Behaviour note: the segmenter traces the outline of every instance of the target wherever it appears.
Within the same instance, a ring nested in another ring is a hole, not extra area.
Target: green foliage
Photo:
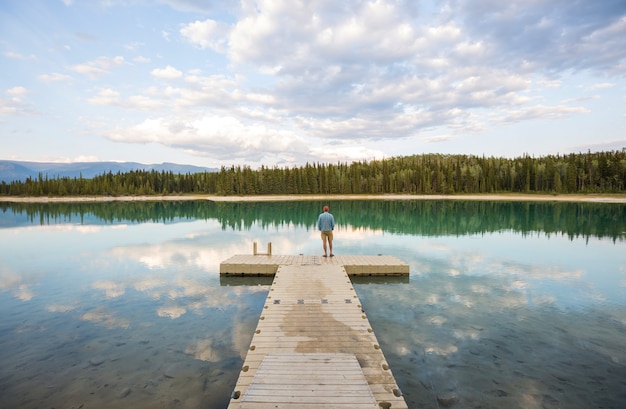
[[[307,164],[302,167],[269,168],[264,166],[257,170],[239,166],[222,167],[219,172],[190,174],[176,174],[172,172],[138,171],[114,174],[110,172],[90,179],[78,178],[52,178],[40,174],[38,178],[0,184],[0,195],[24,196],[147,195],[191,194],[238,195],[275,194],[383,194],[395,193],[418,194],[537,193],[612,193],[626,191],[626,149],[618,151],[547,156],[536,158],[527,155],[513,159],[462,155],[425,154],[362,162],[327,164]]]

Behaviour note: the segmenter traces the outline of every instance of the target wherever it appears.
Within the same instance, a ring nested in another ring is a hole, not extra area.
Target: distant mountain
[[[216,168],[203,167],[188,165],[183,165],[171,163],[151,164],[144,164],[132,162],[85,162],[63,163],[30,162],[20,161],[0,160],[0,182],[23,181],[29,177],[34,178],[38,178],[39,174],[50,179],[61,177],[81,177],[89,179],[110,171],[113,173],[125,173],[133,170],[160,171],[171,171],[178,174],[209,172],[214,172],[220,170]]]

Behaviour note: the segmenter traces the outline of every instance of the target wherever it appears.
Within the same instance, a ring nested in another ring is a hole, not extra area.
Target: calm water
[[[321,245],[314,224],[322,202],[222,203],[200,202],[176,203],[30,204],[0,205],[0,407],[5,408],[226,408],[269,288],[267,280],[219,279],[219,263],[234,254],[250,254],[255,240],[263,249],[270,240],[275,254],[321,254]],[[355,287],[410,408],[438,408],[436,396],[450,392],[459,396],[454,408],[625,408],[626,402],[626,205],[613,204],[459,202],[445,201],[339,201],[329,203],[338,223],[335,244],[336,254],[392,254],[411,264],[409,279],[359,280]]]

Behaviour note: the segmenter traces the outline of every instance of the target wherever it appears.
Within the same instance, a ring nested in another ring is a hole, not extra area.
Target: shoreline
[[[505,194],[496,194],[420,195],[399,194],[375,195],[362,194],[358,195],[271,195],[237,196],[193,195],[143,196],[80,196],[58,197],[42,197],[32,196],[26,197],[0,196],[0,202],[11,203],[72,203],[105,202],[187,201],[202,200],[217,202],[270,202],[274,201],[347,200],[469,200],[502,201],[579,202],[610,203],[626,203],[626,194],[562,194],[558,195],[542,194]]]

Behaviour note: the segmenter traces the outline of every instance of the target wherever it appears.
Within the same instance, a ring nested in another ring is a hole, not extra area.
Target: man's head
[[[329,211],[329,207],[328,206],[324,206],[323,210],[325,211],[323,212],[328,212]]]

